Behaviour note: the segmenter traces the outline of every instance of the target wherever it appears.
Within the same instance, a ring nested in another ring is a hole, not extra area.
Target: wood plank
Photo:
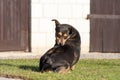
[[[91,8],[90,13],[93,14],[113,14],[114,12],[113,13],[114,7],[113,3],[117,4],[116,3],[119,1],[117,0],[91,0],[90,3],[90,10]],[[116,1],[116,2],[115,3],[115,1]]]
[[[102,45],[103,41],[103,27],[101,23],[100,25],[101,21],[100,19],[91,19],[90,22],[90,52],[94,52],[92,51],[97,52],[102,52],[103,48],[103,43]]]
[[[30,18],[29,13],[30,8],[29,10],[30,6],[29,7],[30,3],[30,0],[0,0],[0,45],[1,43],[0,47],[0,51],[5,51],[9,50],[14,51],[18,50],[22,51],[26,51],[27,49],[27,52],[29,48],[28,43],[29,45],[28,40],[28,34],[29,32],[28,27],[30,27],[29,23],[30,19],[29,21]]]
[[[120,53],[120,30],[119,32],[120,28],[120,4],[119,6],[120,0],[91,0],[90,5],[90,13],[92,14],[88,15],[88,19],[90,19],[90,51],[97,52],[95,51],[100,52],[113,52]]]
[[[116,53],[120,52],[120,30],[119,32],[120,28],[120,22],[119,24],[120,20],[120,19],[118,20],[114,19],[116,20],[110,20],[104,19],[103,27],[104,25],[103,32],[103,52],[118,52]]]
[[[106,15],[100,14],[89,14],[91,15],[87,15],[87,19],[95,18],[99,19],[97,18],[102,19],[120,19],[120,15],[110,15],[106,14],[108,15],[104,14]]]

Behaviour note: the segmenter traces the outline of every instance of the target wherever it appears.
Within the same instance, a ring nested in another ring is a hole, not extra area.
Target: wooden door
[[[88,16],[90,19],[90,51],[93,52],[116,52],[116,53],[120,52],[120,3],[119,5],[120,1],[120,0],[91,0],[90,5],[90,15]]]
[[[30,25],[29,26],[30,22],[29,24],[30,20],[30,0],[0,0],[0,51],[29,51],[29,33],[30,35],[29,31]]]

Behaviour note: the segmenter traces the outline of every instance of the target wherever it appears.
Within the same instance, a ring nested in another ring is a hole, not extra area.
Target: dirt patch
[[[8,78],[18,80],[32,80],[34,79],[30,79],[25,77],[13,75],[4,74],[0,74],[0,77]]]

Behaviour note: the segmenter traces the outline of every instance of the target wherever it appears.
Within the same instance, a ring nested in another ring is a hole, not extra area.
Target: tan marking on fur
[[[61,38],[57,37],[57,44],[63,43],[62,44],[64,45],[66,41],[66,39]]]
[[[62,36],[62,32],[57,33],[61,36]]]
[[[67,39],[63,39],[62,42],[63,46],[65,44],[66,40]]]
[[[64,37],[67,37],[69,35],[65,34],[64,33]]]
[[[66,68],[64,67],[60,67],[60,71],[58,73],[62,74],[67,73],[70,69],[70,67]]]
[[[66,33],[64,34],[61,32],[57,33],[61,36],[60,37],[56,37],[57,43],[58,44],[60,44],[60,42],[63,46],[65,44],[69,37]]]
[[[59,37],[57,37],[57,44],[60,44],[61,41]]]
[[[75,69],[75,65],[74,64],[71,68],[71,70],[74,70]]]
[[[60,39],[58,36],[57,39]]]

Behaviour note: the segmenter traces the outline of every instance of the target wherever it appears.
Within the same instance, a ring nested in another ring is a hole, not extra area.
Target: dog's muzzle
[[[64,39],[62,36],[61,38],[57,38],[57,44],[63,46],[64,46],[67,40],[68,39]]]
[[[61,38],[60,44],[62,47],[65,43],[67,41],[63,38]]]

